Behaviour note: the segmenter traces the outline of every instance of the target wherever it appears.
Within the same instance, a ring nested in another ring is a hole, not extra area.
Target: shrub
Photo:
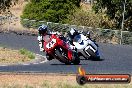
[[[73,12],[74,8],[79,7],[80,0],[59,0],[61,1],[55,0],[30,0],[32,1],[28,3],[25,8],[23,12],[23,15],[21,17],[24,19],[25,18],[37,20],[43,20],[53,22],[65,22],[65,19],[67,19],[67,16],[68,14]]]

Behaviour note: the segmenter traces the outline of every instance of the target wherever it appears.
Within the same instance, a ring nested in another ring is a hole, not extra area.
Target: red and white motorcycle
[[[73,50],[71,50],[68,44],[69,43],[67,43],[63,40],[61,36],[54,34],[50,34],[52,35],[47,35],[43,37],[44,39],[44,41],[43,46],[46,53],[46,56],[48,60],[51,60],[56,58],[57,59],[61,62],[67,64],[71,64],[71,63],[75,64],[79,64],[80,62],[80,58],[78,56],[77,52]]]

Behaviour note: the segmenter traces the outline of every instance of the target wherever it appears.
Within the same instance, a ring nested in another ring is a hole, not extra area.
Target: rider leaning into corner
[[[96,44],[96,41],[91,40],[90,33],[89,31],[85,34],[78,32],[75,28],[71,28],[67,35],[69,38],[70,39],[68,39],[70,44],[74,46],[73,41],[74,43],[74,37],[77,35],[83,34],[84,36],[81,37],[82,39],[87,40],[88,44],[95,46],[95,44],[98,48],[98,44]],[[99,56],[98,49],[97,51],[97,55]],[[77,47],[76,45],[75,49],[76,51],[76,47]]]
[[[68,39],[71,45],[72,44],[73,46],[73,40],[75,36],[81,34],[74,28],[70,28],[72,29],[68,32],[67,36],[68,34]]]
[[[62,35],[58,32],[51,32],[48,27],[49,26],[42,24],[44,25],[41,25],[38,29],[38,38],[37,39],[39,43],[40,51],[44,51],[43,44],[44,40],[44,36],[53,34]],[[73,40],[75,36],[81,34],[74,28],[70,28],[72,29],[68,32],[68,36],[67,36],[71,46],[70,45],[71,49],[75,49],[75,47],[73,43]],[[87,38],[92,39],[90,38],[90,34],[88,31],[87,36],[88,34]]]
[[[73,45],[73,46],[70,46],[74,48],[72,49],[77,49],[74,47],[73,41],[73,40],[76,35],[83,34],[79,32],[74,28],[71,28],[71,29],[68,33],[69,40],[71,45]],[[97,47],[99,47],[95,40],[92,40],[90,35],[90,31],[87,31],[87,33],[83,35],[86,35],[82,38],[87,39],[88,39],[88,43],[92,45],[93,45],[93,41],[94,43]]]
[[[62,35],[58,32],[51,32],[48,27],[49,26],[42,24],[44,25],[41,25],[38,29],[38,38],[37,39],[39,43],[40,51],[45,51],[43,47],[44,37],[47,35],[52,35],[53,34]]]
[[[80,34],[82,34],[75,29],[76,28],[71,28],[67,35],[68,35],[68,40],[71,42],[69,43],[73,45],[73,40],[75,36]],[[91,40],[90,36],[90,32],[88,31],[86,35],[86,37],[90,40]]]
[[[41,25],[38,29],[38,35],[37,39],[39,43],[40,51],[45,51],[43,47],[44,38],[46,35],[50,35],[55,34],[60,35],[60,37],[63,37],[61,38],[65,40],[66,39],[62,36],[61,35],[61,33],[57,32],[51,32],[48,27],[49,26],[42,24],[44,25]],[[68,34],[69,39],[68,39],[70,42],[70,47],[71,49],[75,49],[75,46],[73,44],[73,39],[75,36],[75,35],[79,34],[74,28],[72,29],[71,27],[71,30]]]
[[[48,27],[45,25],[43,25],[39,27],[38,30],[38,38],[37,39],[39,43],[40,51],[44,51],[43,46],[43,36],[46,34],[48,34]]]
[[[60,35],[60,33],[56,32],[51,32],[48,27],[49,26],[42,24],[44,25],[41,25],[38,29],[38,35],[37,39],[39,43],[40,51],[44,51],[43,44],[45,35],[46,36],[47,35],[56,34]]]

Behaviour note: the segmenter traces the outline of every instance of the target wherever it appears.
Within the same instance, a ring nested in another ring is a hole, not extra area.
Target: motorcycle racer
[[[99,52],[98,52],[98,44],[96,44],[96,42],[92,40],[90,37],[90,32],[89,31],[86,34],[83,34],[83,32],[81,33],[77,31],[75,28],[71,28],[71,30],[69,31],[68,36],[69,37],[69,41],[71,45],[73,45],[75,47],[75,49],[77,49],[77,52],[79,52],[80,53],[81,52],[84,55],[85,58],[89,58],[89,57],[87,57],[88,56],[83,53],[84,51],[81,50],[85,49],[86,48],[86,50],[89,49],[88,51],[86,51],[86,52],[90,53],[89,55],[91,55],[92,57],[99,57],[100,58]],[[89,48],[89,47],[92,47],[92,48]],[[88,46],[88,48],[86,48]],[[94,49],[92,49],[94,47]],[[91,51],[90,49],[92,49]],[[92,50],[94,51],[92,52]],[[94,50],[95,49],[95,50]],[[92,52],[92,53],[91,53]],[[95,59],[96,59],[96,58]]]
[[[68,33],[69,40],[72,45],[73,45],[73,40],[75,36],[80,34],[82,34],[75,29],[76,28],[71,28],[71,29]],[[86,34],[86,37],[90,40],[91,40],[90,33],[90,32],[89,30]]]
[[[75,47],[73,43],[73,40],[75,36],[80,34],[82,34],[75,29],[76,28],[71,28],[71,29],[68,33],[68,39],[71,45],[70,47],[73,49],[75,49]],[[88,38],[89,40],[88,39],[89,43],[90,45],[91,43],[90,32],[88,31],[86,35],[87,36],[83,38],[87,40]]]
[[[38,29],[38,35],[37,39],[39,43],[40,51],[44,51],[43,45],[44,39],[45,36],[48,35],[54,34],[61,35],[59,32],[51,32],[48,27],[49,26],[42,24],[44,25],[41,25]]]
[[[41,25],[38,29],[38,35],[37,39],[39,43],[40,51],[44,51],[43,46],[43,36],[47,33],[48,35],[48,30],[47,32],[48,27],[45,25]]]
[[[70,48],[74,50],[76,49],[76,48],[73,43],[73,40],[75,36],[80,34],[75,28],[71,28],[67,35],[68,37],[69,42],[70,44]]]
[[[81,34],[74,28],[70,28],[72,29],[68,32],[67,37],[68,35],[68,39],[71,45],[73,45],[73,40],[76,35]]]

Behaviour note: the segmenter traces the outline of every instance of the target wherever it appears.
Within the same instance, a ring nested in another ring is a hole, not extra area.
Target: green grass
[[[27,49],[22,48],[22,49],[19,50],[20,53],[24,55],[28,56],[28,58],[32,59],[36,59],[35,58],[34,52],[33,54],[32,52],[27,50]]]

